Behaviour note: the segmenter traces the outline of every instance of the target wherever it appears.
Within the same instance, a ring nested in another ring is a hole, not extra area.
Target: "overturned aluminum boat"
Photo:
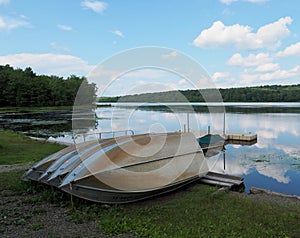
[[[208,170],[208,166],[201,148],[195,136],[191,133],[162,133],[158,134],[145,134],[90,141],[77,144],[66,148],[42,160],[36,164],[22,176],[24,180],[31,180],[43,182],[57,187],[70,194],[92,201],[104,203],[126,203],[144,199],[172,191],[192,182],[207,174]]]

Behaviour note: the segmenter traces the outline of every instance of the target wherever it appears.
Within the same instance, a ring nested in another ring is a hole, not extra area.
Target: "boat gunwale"
[[[185,183],[193,180],[194,181],[198,180],[199,179],[205,175],[199,176],[201,175],[195,175],[193,176],[179,181],[173,182],[175,183],[170,183],[166,185],[160,187],[156,187],[151,189],[143,190],[113,190],[101,188],[93,187],[85,185],[77,184],[71,182],[69,186],[73,188],[69,190],[71,191],[74,190],[73,186],[80,187],[78,188],[83,188],[98,191],[100,191],[112,193],[141,193],[150,192],[162,189],[168,188],[173,186],[180,185],[183,183]],[[207,174],[207,172],[203,173],[203,174]]]

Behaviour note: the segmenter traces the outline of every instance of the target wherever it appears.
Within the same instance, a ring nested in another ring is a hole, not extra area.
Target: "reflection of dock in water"
[[[240,145],[250,146],[255,144],[257,143],[257,139],[251,141],[235,140],[227,140],[225,141],[225,145],[229,144]]]

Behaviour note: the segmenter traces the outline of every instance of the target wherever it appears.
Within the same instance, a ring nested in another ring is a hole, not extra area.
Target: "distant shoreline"
[[[261,102],[300,102],[300,84],[296,85],[277,85],[265,86],[247,87],[239,88],[217,89],[183,90],[137,94],[133,95],[117,96],[105,97],[105,96],[98,98],[98,102],[106,103],[119,102],[149,102],[147,103],[162,102],[222,102],[245,102],[249,103],[254,102],[260,103]],[[211,96],[212,94],[212,98],[208,98]]]

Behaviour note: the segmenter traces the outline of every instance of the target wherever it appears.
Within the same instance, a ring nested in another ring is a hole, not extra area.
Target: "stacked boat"
[[[137,201],[172,191],[192,182],[207,174],[208,170],[208,166],[200,144],[192,133],[185,133],[176,132],[172,133],[144,134],[89,141],[80,143],[67,147],[60,151],[43,159],[37,163],[22,176],[23,180],[28,180],[37,181],[57,187],[66,192],[76,196],[82,198],[92,201],[104,203],[125,203]]]

